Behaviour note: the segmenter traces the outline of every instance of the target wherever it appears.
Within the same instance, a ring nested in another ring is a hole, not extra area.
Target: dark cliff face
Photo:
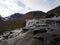
[[[56,11],[60,11],[60,6],[57,7],[47,12],[48,13],[55,13]]]
[[[55,16],[58,16],[56,17],[60,16],[60,6],[57,7],[47,12],[47,14],[46,18],[51,18]]]

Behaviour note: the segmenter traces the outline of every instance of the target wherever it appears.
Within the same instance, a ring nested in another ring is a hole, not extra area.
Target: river
[[[8,39],[0,40],[0,45],[12,45],[18,40],[24,37],[24,33],[21,33],[22,29],[18,29],[11,31],[12,33],[13,31],[13,33],[9,35]],[[4,35],[7,35],[9,33],[11,32],[8,32],[8,33],[4,33]]]

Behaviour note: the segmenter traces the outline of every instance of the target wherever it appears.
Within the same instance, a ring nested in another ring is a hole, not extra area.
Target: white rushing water
[[[18,29],[11,31],[12,33],[11,35],[10,32],[7,32],[6,34],[6,32],[2,35],[0,35],[0,45],[12,45],[13,44],[18,40],[23,37],[23,34],[21,33],[22,29],[23,28],[19,29]],[[8,38],[8,39],[3,38],[3,36],[6,36],[9,35]]]

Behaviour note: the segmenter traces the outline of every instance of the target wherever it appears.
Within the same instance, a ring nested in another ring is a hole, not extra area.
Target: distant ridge
[[[13,20],[19,18],[21,18],[24,14],[19,13],[15,13],[10,16],[5,18],[8,20]]]

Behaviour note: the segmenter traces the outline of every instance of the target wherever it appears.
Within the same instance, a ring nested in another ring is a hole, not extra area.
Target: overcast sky
[[[0,0],[0,15],[4,17],[9,16],[12,14],[17,13],[26,13],[30,11],[37,11],[35,10],[46,12],[60,5],[60,0]]]

